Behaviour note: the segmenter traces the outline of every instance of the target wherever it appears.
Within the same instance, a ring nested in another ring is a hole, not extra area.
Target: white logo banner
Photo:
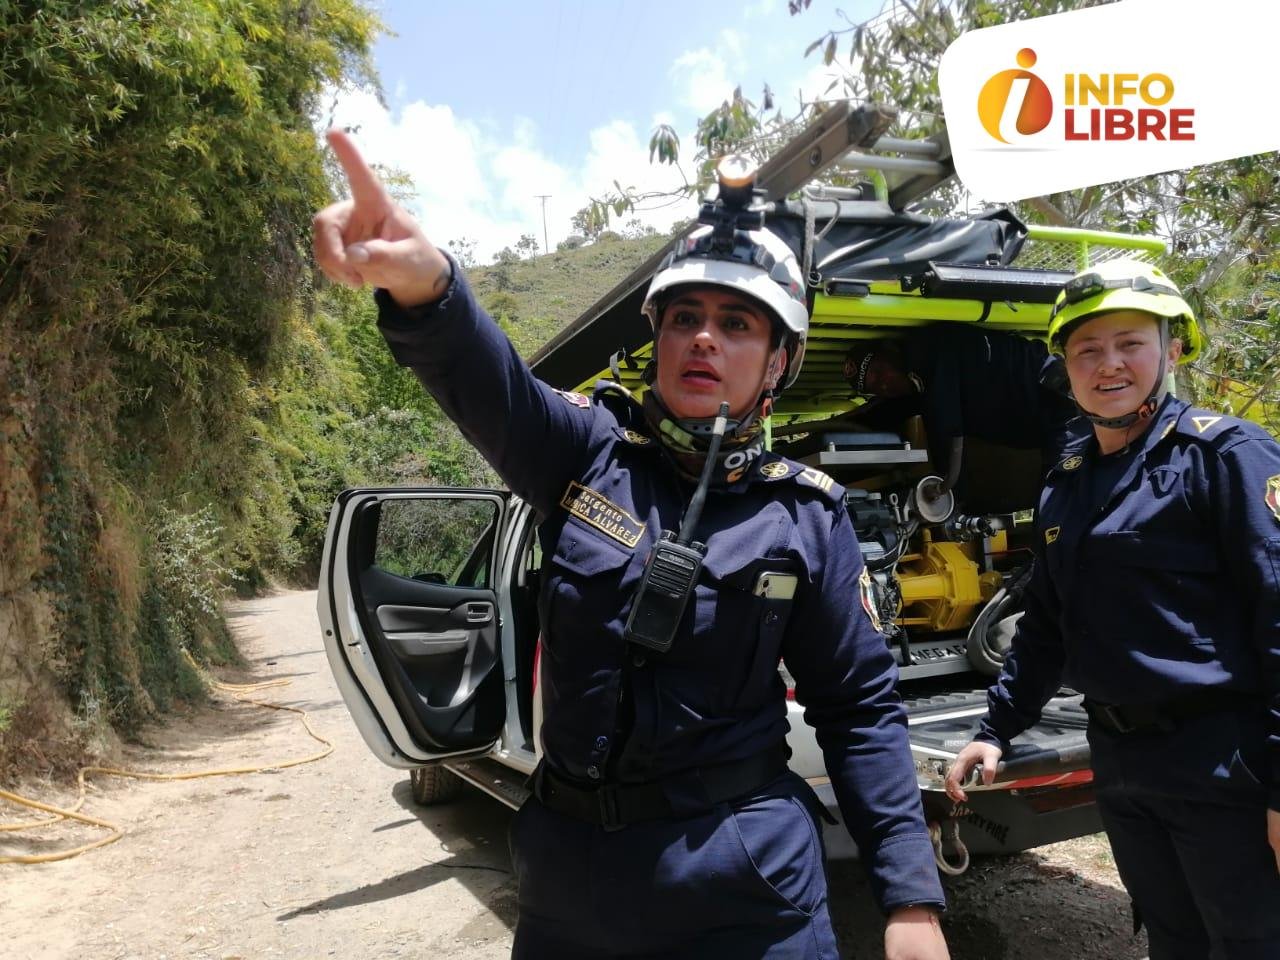
[[[957,175],[970,191],[988,201],[1009,201],[1280,149],[1280,109],[1275,104],[1277,46],[1276,7],[1266,0],[1124,0],[1118,3],[976,30],[960,36],[945,52],[939,65],[939,83]]]

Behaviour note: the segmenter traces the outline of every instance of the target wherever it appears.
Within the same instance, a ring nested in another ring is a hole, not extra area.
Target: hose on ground
[[[109,831],[107,836],[74,848],[45,854],[13,855],[0,854],[0,863],[38,864],[64,860],[115,842],[127,832],[117,824],[79,812],[86,801],[87,776],[98,775],[157,781],[186,780],[219,776],[241,775],[283,769],[317,761],[326,757],[335,750],[332,743],[319,735],[312,727],[307,712],[299,708],[251,698],[247,695],[262,689],[288,685],[291,681],[285,678],[246,684],[232,684],[213,679],[184,649],[183,653],[188,663],[210,688],[231,694],[236,701],[274,710],[288,711],[300,715],[304,728],[313,739],[324,745],[324,749],[308,756],[265,764],[166,774],[97,766],[87,766],[80,769],[77,776],[78,796],[74,804],[65,808],[44,803],[1,789],[0,798],[14,805],[37,810],[53,816],[12,823],[0,823],[0,832],[13,832],[33,829],[71,819]]]

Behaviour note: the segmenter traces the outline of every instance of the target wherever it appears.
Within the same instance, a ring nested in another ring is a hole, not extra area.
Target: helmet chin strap
[[[1078,411],[1094,425],[1108,429],[1125,429],[1137,423],[1148,420],[1155,415],[1167,393],[1166,382],[1169,369],[1169,361],[1167,355],[1169,340],[1167,319],[1160,317],[1160,339],[1161,367],[1154,384],[1148,396],[1134,412],[1114,417],[1104,417],[1090,412],[1081,405],[1078,399],[1073,397]]]
[[[740,421],[729,417],[724,434],[725,440],[732,440],[738,432],[749,429],[755,422],[769,416],[772,409],[776,384],[780,378],[785,364],[785,350],[780,346],[773,352],[762,377],[759,397],[755,406]],[[693,437],[709,438],[714,430],[717,417],[697,418],[678,418],[671,414],[674,423]],[[663,408],[670,412],[656,385],[656,362],[652,361],[647,366],[643,378],[660,402]]]

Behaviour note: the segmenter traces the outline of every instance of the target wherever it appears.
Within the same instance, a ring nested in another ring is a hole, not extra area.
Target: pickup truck
[[[881,107],[841,104],[829,109],[760,168],[757,180],[771,228],[788,239],[809,271],[812,323],[802,375],[780,400],[770,422],[773,449],[831,475],[846,487],[848,508],[873,580],[872,602],[898,663],[917,775],[941,868],[962,871],[970,853],[1007,853],[1099,831],[1080,696],[1065,687],[1048,704],[1039,723],[1015,740],[990,787],[975,787],[966,805],[953,804],[941,790],[946,765],[977,730],[991,676],[997,673],[1015,626],[1041,469],[1039,453],[965,444],[946,467],[933,463],[919,416],[870,429],[860,419],[867,404],[851,390],[843,363],[852,342],[898,335],[942,321],[1043,340],[1054,294],[1078,267],[1117,255],[1157,255],[1164,244],[1146,237],[1028,226],[1004,208],[962,217],[929,217],[921,201],[954,178],[945,133],[915,140],[886,136],[894,116]],[[541,562],[533,510],[516,496],[496,489],[346,489],[333,505],[322,563],[317,609],[327,655],[345,703],[370,749],[386,764],[410,771],[416,801],[429,804],[454,798],[467,782],[515,808],[528,796],[524,782],[539,760],[538,625],[536,608]],[[662,253],[646,262],[538,352],[530,366],[552,387],[589,392],[598,379],[610,379],[638,392],[652,337],[639,307]],[[791,767],[811,782],[833,815],[839,815],[815,739],[792,700],[790,726]],[[829,856],[856,855],[846,830],[827,827]],[[818,186],[813,181],[838,170],[850,186]]]

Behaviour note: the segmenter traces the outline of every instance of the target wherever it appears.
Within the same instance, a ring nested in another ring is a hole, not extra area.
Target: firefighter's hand
[[[938,911],[926,906],[911,906],[897,909],[890,916],[886,925],[884,942],[886,960],[949,960],[949,953],[940,925]]]
[[[415,220],[395,203],[345,131],[330,130],[326,137],[346,175],[352,198],[328,206],[313,218],[314,253],[317,263],[330,279],[356,288],[368,284],[383,288],[404,308],[436,301],[446,293],[451,275],[450,262],[431,244]]]
[[[1280,811],[1273,809],[1267,809],[1267,818],[1268,840],[1276,859],[1278,872],[1280,869]]]
[[[967,795],[961,785],[968,777],[973,768],[980,763],[982,767],[982,782],[988,786],[993,783],[997,767],[1003,753],[999,747],[980,741],[975,740],[962,749],[949,769],[944,782],[945,792],[953,801],[962,802],[967,800]]]

